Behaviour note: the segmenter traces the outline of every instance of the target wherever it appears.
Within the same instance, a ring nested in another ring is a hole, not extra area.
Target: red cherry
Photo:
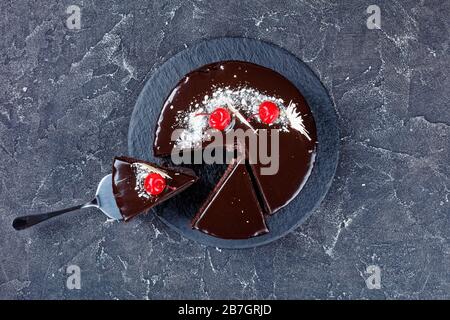
[[[144,187],[145,191],[151,195],[158,195],[163,192],[166,187],[166,181],[160,174],[156,173],[149,173],[145,179],[144,183]]]
[[[228,127],[231,121],[231,116],[228,110],[224,108],[221,107],[217,108],[210,114],[209,119],[209,126],[218,130],[223,130]]]
[[[263,123],[270,124],[272,123],[278,118],[280,111],[277,105],[274,103],[270,101],[264,101],[260,104],[259,109],[259,114],[260,118]]]

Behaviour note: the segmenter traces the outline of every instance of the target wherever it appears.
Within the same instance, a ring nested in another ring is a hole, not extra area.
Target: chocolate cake
[[[170,93],[163,106],[155,133],[153,151],[156,156],[167,156],[180,150],[203,149],[211,143],[208,129],[215,130],[224,136],[234,129],[248,130],[258,136],[267,130],[270,151],[272,135],[278,135],[279,151],[276,155],[279,164],[277,172],[267,175],[261,170],[269,166],[259,159],[248,159],[247,173],[252,175],[252,185],[261,202],[258,206],[263,208],[267,214],[273,214],[289,203],[301,190],[308,178],[314,164],[317,142],[315,123],[311,112],[304,98],[298,89],[287,79],[273,70],[252,63],[237,61],[223,61],[204,66],[187,74]],[[218,216],[222,216],[221,206],[210,207],[209,212],[214,208]],[[181,131],[175,140],[172,136],[174,130]],[[226,198],[225,191],[229,188],[223,187],[222,196]],[[219,237],[231,238],[231,233]]]
[[[268,232],[265,222],[264,215],[259,204],[252,184],[250,175],[245,164],[245,159],[231,163],[227,170],[207,199],[193,220],[192,224],[193,228],[214,236],[226,239],[245,239],[263,234]]]
[[[115,157],[113,167],[113,192],[116,202],[125,221],[129,220],[141,213],[179,193],[198,180],[191,169],[180,169],[164,168],[148,162],[128,157]]]

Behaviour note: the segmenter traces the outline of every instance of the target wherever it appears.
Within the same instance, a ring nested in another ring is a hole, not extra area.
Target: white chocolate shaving
[[[136,162],[131,165],[145,171],[150,172],[156,173],[160,175],[165,178],[171,179],[171,177],[163,171],[154,167],[144,163],[140,163]]]
[[[291,101],[285,111],[286,116],[289,121],[291,127],[296,130],[300,132],[302,134],[310,141],[311,141],[311,139],[308,132],[303,123],[303,120],[299,112],[296,111],[296,105],[291,102],[293,101]]]
[[[256,133],[257,133],[257,129],[256,131],[253,127],[245,118],[239,111],[230,104],[227,104],[228,107],[239,120],[246,125]]]

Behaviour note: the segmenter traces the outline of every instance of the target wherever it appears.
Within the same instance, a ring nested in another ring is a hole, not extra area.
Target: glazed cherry
[[[209,116],[209,126],[213,128],[221,131],[228,127],[231,121],[231,117],[230,113],[227,109],[220,107],[214,110]]]
[[[272,123],[278,118],[280,111],[277,105],[274,103],[270,101],[264,101],[260,104],[259,109],[259,114],[260,118],[263,123],[270,124]]]
[[[145,191],[151,195],[158,195],[162,193],[166,187],[166,181],[160,174],[156,173],[149,173],[145,179],[144,183],[144,187]]]

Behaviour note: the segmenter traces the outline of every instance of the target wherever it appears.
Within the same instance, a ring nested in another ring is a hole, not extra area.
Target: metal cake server
[[[111,219],[117,220],[121,220],[123,219],[114,197],[112,187],[112,174],[109,174],[102,179],[99,184],[97,189],[95,198],[91,201],[87,203],[64,209],[46,213],[24,216],[14,219],[12,226],[17,230],[22,230],[47,220],[69,212],[84,208],[95,207],[99,209]]]

